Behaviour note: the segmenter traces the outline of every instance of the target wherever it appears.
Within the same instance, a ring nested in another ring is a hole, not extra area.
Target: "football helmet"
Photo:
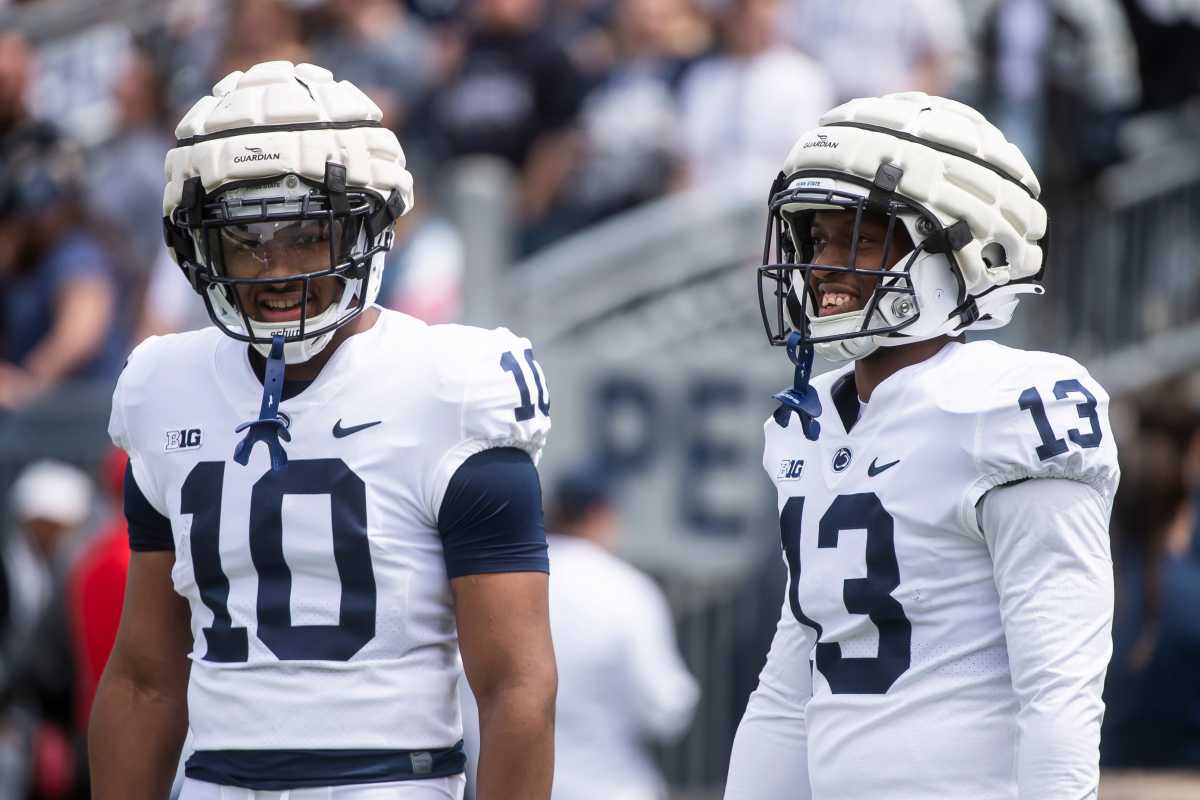
[[[335,82],[331,73],[317,65],[267,62],[228,75],[189,110],[176,128],[177,146],[167,154],[163,225],[167,247],[196,292],[200,294],[214,323],[227,335],[250,344],[267,356],[274,335],[283,334],[286,363],[305,362],[323,349],[338,328],[350,322],[375,301],[380,289],[386,251],[391,247],[394,221],[413,206],[413,182],[395,134],[381,125],[382,112],[363,92],[347,81]],[[253,318],[237,289],[255,285],[300,289],[300,318],[273,322]],[[327,307],[309,314],[310,284],[321,279],[337,281],[341,287]],[[272,261],[283,263],[283,270],[267,270]]]
[[[955,101],[915,92],[852,100],[830,111],[794,145],[771,189],[763,265],[758,269],[760,309],[768,337],[773,345],[810,346],[829,361],[845,361],[865,357],[881,346],[896,346],[971,330],[995,328],[1008,324],[1021,294],[1042,292],[1047,223],[1038,181],[1022,153],[976,110]],[[875,289],[863,308],[821,317],[813,271],[874,276]],[[815,264],[810,225],[818,210],[842,210],[856,214],[846,264]],[[903,225],[914,248],[891,267],[856,264],[858,231],[866,214],[883,215],[887,226],[884,254],[896,247],[897,226]]]

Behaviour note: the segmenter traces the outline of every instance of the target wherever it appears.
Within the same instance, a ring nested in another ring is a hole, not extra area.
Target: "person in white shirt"
[[[607,483],[598,471],[574,470],[558,483],[548,517],[550,552],[555,565],[550,584],[550,619],[559,671],[555,745],[556,757],[553,800],[658,800],[668,795],[648,748],[650,742],[669,742],[682,734],[690,722],[699,696],[697,685],[678,653],[670,610],[661,590],[650,578],[610,552],[619,526]]]
[[[815,123],[822,110],[834,102],[834,88],[823,67],[779,38],[779,0],[723,0],[718,17],[722,46],[715,55],[696,64],[684,77],[681,93],[683,143],[691,180],[697,185],[731,191],[758,192],[777,172],[779,162],[797,136]]]
[[[1083,800],[1096,797],[1103,682],[1112,649],[1113,578],[1107,526],[1120,473],[1105,392],[1080,364],[1064,356],[963,340],[963,333],[1008,323],[1022,293],[1041,293],[1046,222],[1038,181],[1017,148],[972,108],[943,98],[913,92],[852,101],[830,111],[796,143],[771,191],[768,259],[758,271],[763,314],[771,343],[786,346],[796,371],[793,386],[775,396],[781,405],[765,425],[764,464],[777,489],[782,553],[789,573],[778,631],[734,742],[725,800],[857,798],[1011,800]],[[808,381],[814,353],[845,365]]]

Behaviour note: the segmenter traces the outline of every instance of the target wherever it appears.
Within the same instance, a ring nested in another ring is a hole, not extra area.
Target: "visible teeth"
[[[840,307],[851,301],[852,296],[846,293],[834,292],[827,292],[822,295],[822,307]]]
[[[272,298],[263,298],[261,301],[263,305],[270,309],[280,311],[293,309],[300,305],[299,300],[293,301],[284,300]]]

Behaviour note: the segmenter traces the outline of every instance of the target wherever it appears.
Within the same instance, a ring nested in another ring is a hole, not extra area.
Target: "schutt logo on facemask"
[[[248,151],[247,155],[234,156],[233,163],[237,164],[254,161],[261,161],[280,160],[282,154],[278,153],[264,153],[263,149],[258,147],[248,147],[244,148]]]

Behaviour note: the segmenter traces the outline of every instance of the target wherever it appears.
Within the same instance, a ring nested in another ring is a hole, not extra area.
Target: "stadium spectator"
[[[801,132],[815,125],[820,114],[833,104],[833,88],[824,69],[791,46],[779,41],[779,0],[723,0],[717,14],[721,44],[717,53],[693,67],[685,77],[682,92],[682,135],[693,180],[699,185],[759,193],[777,172],[780,164]]]
[[[1194,0],[1121,0],[1129,21],[1132,34],[1137,43],[1137,59],[1143,94],[1139,110],[1148,111],[1172,108],[1200,94],[1200,66],[1195,55],[1200,49],[1200,4]]]
[[[0,171],[0,408],[22,408],[43,392],[71,379],[114,379],[124,360],[127,336],[118,309],[112,262],[84,207],[77,157],[49,126],[29,126],[8,138]]]
[[[417,204],[412,211],[396,221],[394,242],[388,255],[379,298],[380,304],[400,311],[432,324],[459,320],[462,308],[462,284],[464,268],[463,243],[458,233],[447,220]]]
[[[1101,741],[1101,762],[1107,768],[1200,769],[1200,619],[1196,612],[1200,601],[1200,418],[1180,405],[1155,402],[1144,407],[1136,448],[1124,448],[1125,472],[1114,513],[1117,602],[1114,623],[1114,650],[1106,685],[1106,711]],[[1177,385],[1147,396],[1179,397],[1181,393]]]
[[[688,726],[698,699],[697,685],[678,653],[671,614],[663,593],[651,579],[611,553],[619,525],[606,479],[593,469],[576,469],[560,480],[550,506],[548,530],[553,567],[550,589],[551,624],[559,670],[559,686],[556,721],[556,765],[553,792],[554,800],[594,800],[598,798],[667,798],[666,788],[649,753],[649,744],[674,741]]]
[[[9,498],[16,526],[4,543],[2,562],[9,590],[7,601],[12,612],[7,629],[0,633],[0,729],[24,728],[22,780],[34,798],[57,798],[69,796],[77,771],[71,741],[74,706],[73,678],[64,604],[64,579],[84,524],[90,515],[93,491],[89,478],[77,468],[61,462],[42,460],[26,467],[13,483]]]
[[[610,70],[586,96],[581,115],[583,151],[551,216],[553,226],[562,235],[664,194],[683,181],[683,157],[676,134],[679,113],[678,90],[687,61],[677,36],[677,21],[686,16],[682,0],[620,0],[614,37],[615,56]]]
[[[822,64],[833,82],[836,101],[906,90],[916,90],[938,95],[951,95],[960,77],[969,46],[960,0],[892,0],[882,3],[872,0],[784,0],[784,11],[781,21],[791,42]]]
[[[128,51],[126,64],[114,89],[114,98],[117,110],[117,129],[114,135],[89,155],[86,177],[89,205],[119,236],[122,246],[117,270],[124,289],[141,295],[154,263],[163,247],[161,227],[162,205],[162,164],[174,140],[167,135],[165,119],[165,100],[161,77],[148,52],[136,47]]]
[[[297,10],[285,0],[239,0],[230,4],[228,21],[224,32],[225,48],[218,61],[218,67],[213,82],[236,70],[244,70],[256,63],[279,60],[301,63],[311,60],[309,48],[302,38],[302,20]]]
[[[405,4],[391,0],[325,0],[323,8],[328,24],[322,25],[313,43],[313,61],[329,70],[340,80],[349,80],[369,95],[383,111],[383,124],[398,131],[404,127],[411,112],[429,89],[435,77],[436,57],[435,46],[430,34],[419,21],[407,12]]]
[[[136,343],[150,336],[193,330],[212,324],[203,302],[197,300],[197,294],[163,245],[153,265],[144,296],[141,311],[132,341]]]
[[[542,28],[544,0],[478,0],[471,9],[468,29],[443,85],[435,90],[428,116],[428,138],[440,160],[475,154],[495,155],[511,164],[519,173],[518,216],[528,229],[543,221],[577,158],[578,138],[573,127],[582,97],[582,85],[566,53]]]
[[[19,32],[5,32],[0,34],[0,142],[18,126],[26,121],[28,116],[27,96],[30,83],[32,64],[32,52],[28,42]]]
[[[999,126],[1022,148],[1039,174],[1043,188],[1050,192],[1076,187],[1119,156],[1116,143],[1120,120],[1137,104],[1139,89],[1134,43],[1119,0],[1091,0],[1083,4],[1077,0],[994,0],[983,16],[981,93],[984,106],[992,110]]]
[[[0,556],[7,592],[2,602],[7,610],[4,630],[0,632],[0,652],[10,668],[13,657],[27,648],[36,623],[49,604],[53,593],[53,579],[60,547],[86,519],[90,510],[92,492],[87,478],[76,468],[57,461],[41,461],[26,467],[18,476],[8,495],[16,528],[4,540]]]
[[[124,477],[128,458],[124,451],[112,448],[102,464],[101,481],[109,503],[109,517],[97,536],[91,539],[71,568],[67,586],[69,619],[76,680],[76,724],[79,735],[85,735],[91,707],[101,675],[113,647],[120,618],[130,555],[127,524],[122,508]]]

